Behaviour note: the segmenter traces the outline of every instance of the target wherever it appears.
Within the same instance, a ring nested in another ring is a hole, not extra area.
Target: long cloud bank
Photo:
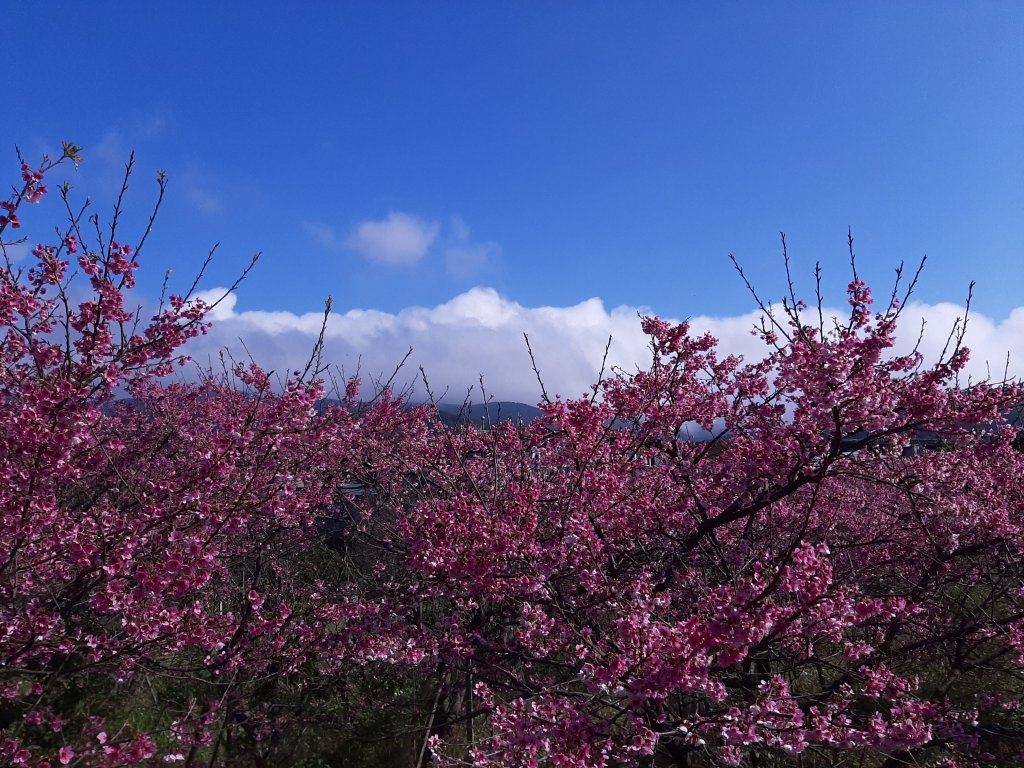
[[[359,370],[364,380],[387,378],[412,347],[412,355],[396,379],[398,387],[414,386],[417,398],[424,395],[422,382],[417,381],[421,365],[435,393],[447,392],[446,402],[461,402],[469,386],[475,386],[474,397],[479,400],[479,377],[483,376],[488,396],[531,403],[540,400],[540,387],[533,372],[523,333],[528,334],[549,395],[580,396],[596,380],[607,340],[612,337],[608,363],[630,371],[650,360],[646,337],[641,333],[639,316],[650,311],[629,305],[607,309],[597,297],[566,307],[525,307],[488,288],[475,288],[435,307],[411,307],[396,313],[357,309],[332,313],[326,324],[323,359],[348,376]],[[219,366],[220,350],[227,348],[236,360],[251,357],[264,368],[282,372],[304,368],[320,331],[323,316],[321,312],[297,313],[237,309],[238,297],[229,294],[212,312],[213,327],[208,335],[190,343],[188,350],[198,364]],[[1024,308],[1015,309],[1003,322],[972,312],[965,339],[972,353],[967,373],[974,380],[1002,377],[1008,354],[1010,376],[1024,375]],[[910,304],[903,310],[897,351],[906,351],[916,343],[923,319],[925,330],[920,349],[927,360],[936,360],[964,307],[953,304]],[[707,331],[719,339],[722,353],[740,354],[750,361],[765,355],[765,346],[751,332],[760,317],[758,311],[731,317],[696,316],[689,319],[693,331]],[[199,297],[211,301],[224,293],[213,288]]]

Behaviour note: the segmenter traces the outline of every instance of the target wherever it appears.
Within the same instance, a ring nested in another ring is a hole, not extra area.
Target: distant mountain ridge
[[[452,426],[462,424],[471,424],[478,426],[510,421],[527,425],[543,414],[537,406],[511,401],[491,401],[485,404],[481,403],[440,403],[436,404],[439,416],[443,423]],[[334,398],[326,398],[318,401],[316,408],[321,413],[329,408],[342,406],[342,401]],[[407,403],[408,407],[416,407],[425,403]]]
[[[511,421],[524,424],[528,424],[542,415],[541,410],[535,406],[513,401],[492,401],[485,403],[458,404],[437,403],[438,413],[446,424],[471,423],[475,425],[488,424],[495,424],[500,422]]]

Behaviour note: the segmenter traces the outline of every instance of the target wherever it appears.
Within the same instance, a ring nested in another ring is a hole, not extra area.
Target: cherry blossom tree
[[[8,259],[0,277],[0,318],[5,336],[0,358],[0,440],[4,455],[0,480],[0,761],[18,765],[132,765],[162,758],[215,765],[218,759],[270,765],[284,761],[282,749],[297,747],[293,731],[313,725],[317,697],[336,682],[349,655],[404,657],[386,642],[356,644],[344,623],[373,612],[356,603],[348,607],[342,585],[325,592],[323,579],[331,575],[317,556],[317,516],[335,504],[341,483],[356,473],[370,481],[374,473],[369,456],[400,457],[413,448],[422,415],[383,395],[368,409],[357,402],[358,381],[347,382],[338,408],[317,408],[325,393],[315,352],[306,371],[291,372],[278,383],[258,366],[230,363],[220,377],[208,373],[191,383],[165,378],[186,361],[179,348],[190,338],[206,332],[206,303],[174,294],[149,318],[125,305],[143,243],[128,247],[118,233],[122,194],[108,228],[87,232],[84,208],[74,209],[64,185],[67,225],[57,244],[36,246],[31,267]],[[79,161],[78,148],[66,145],[62,157],[34,169],[23,163],[22,185],[3,206],[0,234],[19,226],[24,203],[36,203],[47,190],[41,181],[62,161]],[[86,297],[76,302],[72,279],[89,281]],[[167,184],[160,175],[157,207]]]
[[[963,766],[1024,752],[1016,715],[1021,693],[1022,591],[1022,459],[1002,418],[1021,395],[1012,384],[957,386],[967,355],[955,334],[944,360],[926,367],[918,354],[892,354],[901,303],[896,293],[881,311],[873,312],[871,292],[854,274],[847,320],[830,322],[794,299],[760,331],[769,353],[756,364],[718,355],[713,337],[691,335],[688,325],[645,319],[653,356],[646,371],[616,373],[583,399],[545,403],[544,416],[523,430],[502,424],[487,432],[469,429],[437,442],[421,468],[426,492],[396,525],[403,552],[403,589],[417,600],[410,613],[422,624],[424,601],[443,607],[431,626],[441,672],[432,748],[441,763],[486,766],[594,766],[639,764],[656,754],[676,765],[860,764],[893,766],[938,760]],[[941,441],[942,450],[914,450],[925,430]],[[684,438],[694,424],[718,436],[699,443]]]

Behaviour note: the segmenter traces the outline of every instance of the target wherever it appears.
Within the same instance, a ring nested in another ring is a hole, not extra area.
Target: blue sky
[[[169,198],[149,248],[140,293],[153,292],[168,266],[184,286],[211,244],[222,244],[206,285],[225,286],[257,250],[264,258],[239,293],[233,312],[315,313],[332,293],[337,311],[382,322],[412,308],[436,309],[461,298],[467,324],[475,311],[566,309],[598,297],[606,320],[620,307],[633,318],[638,307],[669,317],[736,318],[753,307],[727,258],[733,252],[768,297],[782,295],[779,231],[786,231],[798,277],[807,288],[814,260],[823,261],[836,304],[847,278],[846,228],[854,231],[862,273],[885,286],[896,263],[930,257],[918,300],[930,304],[962,301],[969,280],[977,280],[976,307],[998,325],[1024,302],[1019,272],[1024,253],[1024,6],[1018,3],[295,3],[202,3],[150,3],[13,3],[4,11],[9,41],[3,52],[7,114],[0,131],[13,178],[15,142],[31,157],[68,139],[84,146],[86,161],[71,183],[108,206],[118,166],[134,148],[140,165],[130,204],[140,217],[152,193],[150,178],[161,167],[170,175]],[[361,353],[352,340],[343,355]]]

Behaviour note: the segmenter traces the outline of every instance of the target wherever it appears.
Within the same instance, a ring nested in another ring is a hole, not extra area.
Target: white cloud
[[[355,226],[344,242],[346,246],[360,253],[370,260],[390,265],[411,265],[422,259],[436,238],[440,228],[436,222],[427,221],[405,213],[391,211],[385,219],[364,221]],[[329,241],[336,241],[331,231]]]
[[[306,221],[301,224],[302,228],[322,246],[330,250],[344,250],[344,242],[331,227],[325,225]]]
[[[528,333],[549,393],[572,397],[584,394],[596,379],[607,337],[613,336],[608,362],[629,371],[646,365],[650,354],[637,315],[650,312],[643,307],[621,306],[609,309],[596,297],[572,306],[526,307],[487,288],[473,288],[436,307],[409,307],[397,313],[352,309],[331,315],[326,329],[324,359],[351,374],[359,366],[367,379],[389,374],[412,346],[413,355],[399,383],[414,384],[422,364],[436,393],[447,390],[449,399],[458,401],[483,373],[489,393],[500,399],[535,402],[541,397],[522,335]],[[237,357],[246,355],[238,339],[263,367],[282,372],[304,366],[320,328],[322,314],[238,310],[234,295],[217,306],[211,335],[194,340],[188,349],[200,364],[216,359],[220,347],[229,347]],[[966,339],[973,352],[967,372],[976,380],[989,377],[986,360],[991,361],[992,376],[1001,377],[1007,353],[1011,353],[1011,374],[1024,375],[1024,307],[1000,322],[976,313],[971,318]],[[921,350],[930,361],[939,355],[955,317],[964,310],[955,304],[910,304],[904,309],[897,351],[908,351],[915,343],[922,318],[927,322]],[[757,311],[730,317],[697,316],[690,319],[693,332],[708,331],[720,340],[719,352],[741,354],[751,361],[765,354],[764,345],[750,333],[758,319]],[[224,290],[213,289],[202,294],[206,299],[217,298]]]
[[[205,215],[221,215],[225,209],[224,199],[219,190],[224,186],[221,180],[200,166],[194,163],[189,165],[180,173],[180,180],[185,194],[185,198],[192,208]]]
[[[472,242],[470,229],[460,217],[455,217],[451,220],[449,242],[444,252],[445,268],[449,276],[461,280],[469,280],[475,278],[488,268],[496,264],[501,254],[501,247],[495,242]]]
[[[224,212],[224,204],[222,198],[214,193],[199,186],[189,184],[186,188],[186,195],[189,203],[197,210],[202,213],[210,215],[218,215]]]
[[[152,139],[157,138],[165,134],[171,126],[171,121],[169,117],[166,113],[153,113],[141,116],[133,121],[133,131],[143,138],[148,139]]]
[[[234,311],[237,301],[237,294],[228,292],[223,288],[214,288],[196,292],[192,295],[193,300],[200,300],[214,307],[206,314],[209,320],[215,322],[232,319],[235,315]]]
[[[496,260],[500,254],[500,249],[496,244],[489,242],[485,243],[472,243],[461,246],[452,247],[445,249],[445,268],[449,275],[455,278],[465,280],[471,279],[481,273],[485,268]]]
[[[12,264],[20,262],[27,258],[31,252],[33,247],[30,242],[12,242],[0,244],[0,252],[2,252],[2,257],[6,257]]]
[[[100,192],[103,198],[115,194],[123,182],[126,164],[131,156],[132,148],[121,133],[116,130],[108,130],[94,143],[84,143],[82,153],[84,160],[80,171],[74,173],[70,180],[74,186]],[[49,153],[51,157],[60,156],[60,150]],[[65,175],[70,175],[71,171],[65,170]]]
[[[465,243],[469,241],[471,232],[468,226],[461,217],[456,216],[452,218],[450,225],[451,235],[456,242]]]
[[[384,219],[363,221],[355,225],[347,235],[341,237],[333,227],[317,222],[307,221],[302,223],[302,228],[324,248],[334,251],[355,251],[372,261],[388,265],[411,265],[420,262],[439,238],[442,229],[439,223],[401,212],[391,212]],[[463,282],[477,279],[499,264],[502,249],[496,242],[472,240],[470,229],[462,219],[456,216],[451,219],[442,239],[442,248],[444,269],[449,276]]]
[[[85,149],[87,159],[94,158],[100,162],[123,170],[125,164],[128,160],[131,153],[130,149],[119,132],[111,130],[105,133],[101,139],[94,145]]]
[[[969,315],[964,343],[970,350],[970,360],[962,377],[969,377],[975,381],[990,379],[1002,380],[1005,371],[1012,377],[1024,378],[1024,306],[1012,310],[1006,318],[1000,321],[974,311]],[[913,302],[907,305],[901,318],[901,326],[905,331],[898,341],[897,351],[907,352],[916,342],[921,320],[925,321],[925,332],[919,348],[926,360],[936,360],[942,352],[954,323],[964,312],[964,306],[950,303],[928,304]]]

